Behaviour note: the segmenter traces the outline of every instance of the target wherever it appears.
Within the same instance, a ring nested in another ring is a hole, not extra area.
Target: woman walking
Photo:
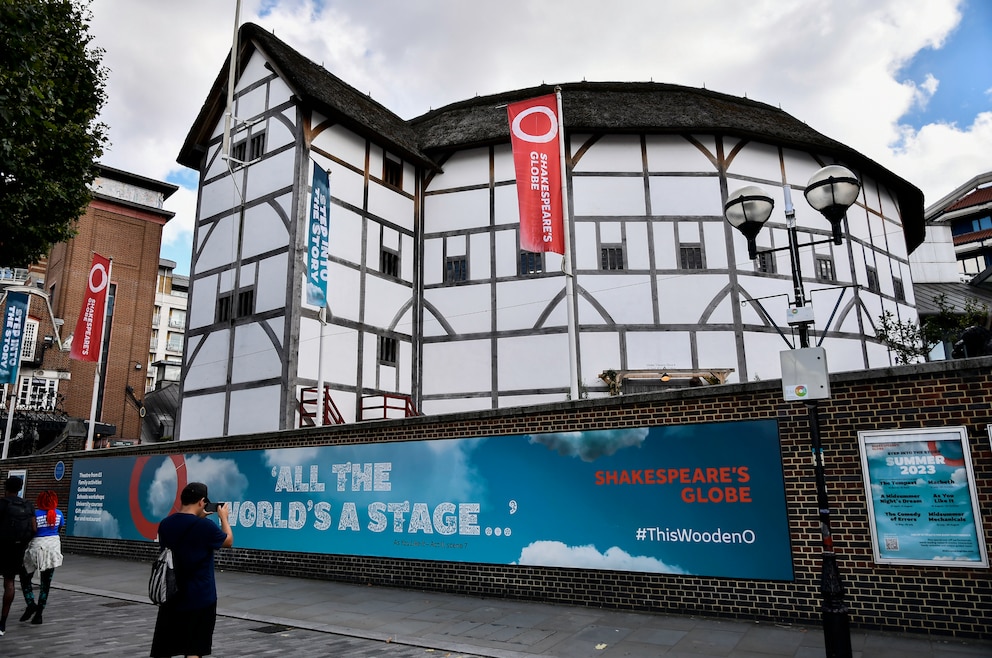
[[[59,532],[60,528],[65,524],[63,513],[57,509],[58,501],[57,494],[50,489],[39,494],[36,503],[36,511],[37,533],[29,544],[25,553],[23,566],[20,573],[21,589],[28,607],[20,618],[21,623],[31,618],[31,624],[43,624],[43,611],[46,605],[55,569],[63,564]],[[39,596],[36,604],[31,580],[34,572],[41,571]]]

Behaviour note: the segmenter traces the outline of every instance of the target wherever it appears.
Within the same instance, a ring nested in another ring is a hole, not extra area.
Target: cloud
[[[992,140],[981,123],[955,130],[937,124],[908,133],[900,121],[933,91],[931,80],[917,86],[897,78],[899,71],[921,51],[942,48],[961,19],[962,0],[936,0],[908,5],[901,0],[849,4],[782,3],[778,0],[755,0],[745,5],[716,0],[614,0],[607,15],[597,0],[506,0],[500,3],[472,3],[450,0],[398,3],[391,0],[244,0],[241,20],[258,23],[317,63],[407,120],[452,102],[548,82],[651,80],[706,88],[778,106],[823,133],[865,154],[923,189],[929,202],[987,169]],[[235,3],[182,0],[160,3],[129,0],[93,0],[93,34],[110,72],[107,106],[103,115],[113,143],[104,164],[161,180],[183,169],[174,160],[231,47]],[[178,214],[167,228],[166,244],[186,246],[192,227],[195,196],[166,204]],[[154,25],[156,29],[136,31],[135,25]],[[594,34],[595,40],[575,37]]]
[[[588,569],[680,574],[687,573],[680,567],[667,564],[655,558],[644,556],[633,556],[618,547],[612,547],[602,554],[592,545],[570,547],[560,541],[536,541],[523,548],[516,564],[523,565],[565,567]]]
[[[640,446],[648,434],[648,429],[644,428],[605,430],[539,434],[531,436],[530,442],[543,445],[563,456],[576,456],[586,462],[593,462],[599,457],[612,455],[623,448]]]
[[[248,479],[240,472],[236,463],[231,459],[220,459],[208,456],[194,455],[185,455],[187,482],[202,482],[207,484],[210,499],[215,501],[238,500],[242,497],[248,486]],[[162,518],[171,513],[177,496],[178,487],[176,470],[171,460],[164,460],[155,472],[147,494],[153,517]]]
[[[75,524],[73,532],[74,536],[102,538],[109,539],[121,539],[119,523],[115,517],[105,510],[101,510],[99,521],[80,521]]]

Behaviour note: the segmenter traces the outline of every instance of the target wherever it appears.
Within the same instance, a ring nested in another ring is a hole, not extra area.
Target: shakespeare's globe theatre
[[[562,256],[521,251],[517,198],[506,105],[555,91],[546,85],[455,103],[411,120],[401,119],[255,25],[241,28],[234,108],[238,121],[231,143],[246,145],[235,167],[222,157],[225,65],[178,159],[201,173],[180,421],[180,439],[298,427],[300,391],[324,383],[345,422],[363,417],[363,399],[383,393],[409,396],[418,411],[429,414],[563,401],[570,393],[570,352]],[[757,238],[757,250],[787,247],[784,188],[794,199],[801,271],[815,317],[809,340],[826,349],[832,373],[891,365],[889,352],[874,338],[876,321],[887,309],[901,319],[916,319],[908,255],[924,239],[923,196],[915,186],[771,105],[703,90],[656,83],[585,83],[561,84],[577,344],[573,355],[583,395],[606,395],[603,371],[721,371],[730,383],[780,378],[779,352],[796,343],[785,317],[793,294],[792,268],[787,248],[749,259],[746,239],[724,219],[724,203],[736,188],[757,184],[775,200],[775,211]],[[309,192],[314,164],[330,173],[328,323],[323,328],[303,292]],[[802,198],[810,175],[829,164],[842,164],[858,175],[862,192],[841,223],[845,240],[829,241],[832,226]]]

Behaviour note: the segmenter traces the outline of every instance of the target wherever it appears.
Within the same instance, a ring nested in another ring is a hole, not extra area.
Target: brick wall
[[[651,612],[719,616],[787,623],[820,623],[820,539],[806,409],[801,403],[783,403],[779,381],[689,389],[515,409],[360,423],[350,425],[120,449],[119,455],[211,451],[480,436],[753,419],[779,420],[795,575],[795,582],[772,582],[672,575],[457,563],[234,549],[219,552],[218,564],[222,568],[505,598],[514,598]],[[820,404],[820,422],[839,568],[847,588],[851,626],[984,639],[992,639],[992,580],[988,569],[878,565],[874,562],[857,438],[861,430],[967,426],[986,543],[992,546],[992,450],[986,427],[992,420],[992,357],[843,374],[831,377],[832,398]],[[9,468],[29,467],[29,496],[44,488],[55,488],[66,502],[73,459],[82,452],[9,460]],[[76,538],[66,538],[65,550],[149,561],[155,547],[149,543]],[[59,483],[50,474],[57,460],[66,462],[67,476]]]

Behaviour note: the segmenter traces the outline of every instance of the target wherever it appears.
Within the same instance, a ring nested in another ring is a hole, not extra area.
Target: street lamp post
[[[125,438],[126,418],[126,414],[128,398],[130,394],[133,398],[133,390],[130,384],[131,368],[138,371],[142,370],[142,364],[139,362],[131,360],[127,371],[125,391],[123,398],[123,405],[120,436],[122,440]],[[140,441],[140,424],[139,426],[139,443]],[[139,424],[140,422],[140,412],[139,414]]]
[[[845,589],[838,569],[831,530],[831,516],[825,476],[818,413],[818,399],[804,401],[808,412],[822,550],[820,591],[822,618],[827,658],[850,658],[852,654],[847,606],[845,602]],[[809,348],[809,325],[812,321],[812,314],[808,312],[802,276],[795,216],[790,187],[784,184],[785,213],[789,247],[757,251],[756,236],[773,211],[774,201],[759,186],[746,186],[730,194],[724,208],[725,219],[747,238],[749,256],[753,261],[761,253],[769,253],[789,249],[794,295],[792,314],[797,320],[800,348]],[[833,227],[831,239],[809,242],[810,245],[830,242],[842,244],[842,221],[848,208],[856,201],[861,189],[860,182],[850,170],[838,165],[830,165],[819,170],[810,179],[805,190],[808,203],[827,218]]]

